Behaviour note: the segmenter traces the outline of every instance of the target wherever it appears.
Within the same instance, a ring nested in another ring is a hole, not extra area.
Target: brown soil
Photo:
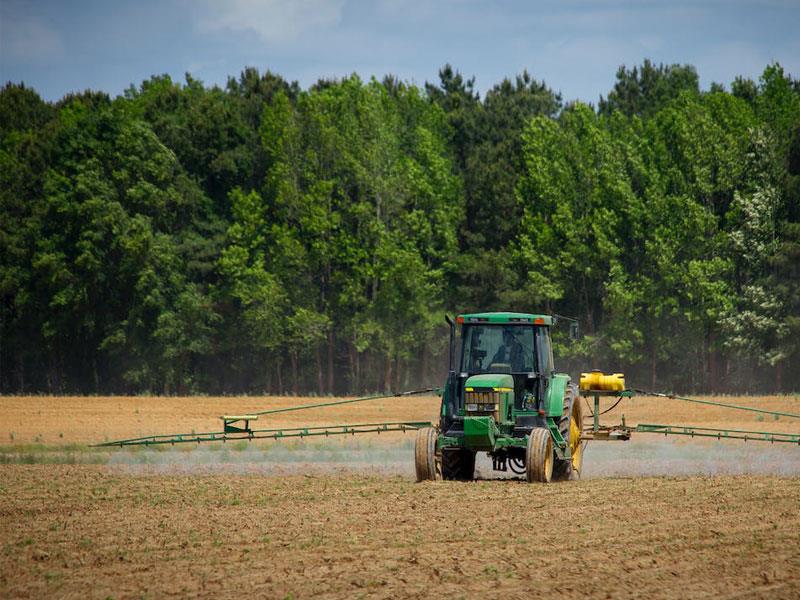
[[[797,598],[800,593],[800,478],[746,477],[611,479],[569,482],[547,486],[505,481],[413,483],[408,477],[374,477],[352,474],[317,476],[189,475],[123,474],[102,466],[6,466],[1,466],[0,511],[0,597],[122,598],[143,597],[417,597],[700,598]]]
[[[780,417],[740,410],[712,406],[672,399],[656,397],[640,396],[623,400],[616,409],[604,416],[602,420],[607,423],[619,423],[621,414],[625,415],[627,424],[647,423],[656,424],[683,424],[710,427],[762,430],[781,432],[800,432],[800,418]],[[756,408],[764,410],[800,415],[800,396],[781,395],[783,396],[691,396],[698,399]],[[613,404],[614,399],[602,399],[601,404],[601,411]],[[584,416],[588,418],[589,412],[584,409]]]
[[[517,481],[413,482],[413,435],[351,439],[236,446],[221,450],[212,446],[155,452],[111,451],[109,465],[0,464],[0,598],[307,597],[409,597],[686,598],[713,597],[798,598],[800,587],[800,448],[789,444],[728,443],[642,436],[629,442],[589,443],[584,480],[534,486]],[[32,441],[54,446],[157,433],[219,429],[218,415],[315,401],[307,398],[92,398],[0,397],[0,433],[8,440],[0,450],[0,462],[51,460],[50,456],[95,457],[85,450],[36,451]],[[679,403],[671,400],[636,398],[603,418],[607,422],[648,422],[798,431],[800,421]],[[262,426],[434,419],[439,405],[436,398],[391,399],[277,416]],[[797,413],[800,403],[793,397],[719,398],[718,400]],[[495,477],[483,460],[478,469],[479,477]]]
[[[0,444],[13,444],[41,442],[47,444],[76,443],[91,443],[156,434],[213,431],[222,430],[221,415],[242,415],[257,411],[307,404],[336,401],[337,398],[281,397],[80,397],[0,397]],[[252,423],[253,427],[263,428],[394,421],[420,421],[436,419],[439,399],[434,397],[393,398],[264,416]]]
[[[90,443],[146,435],[221,430],[221,414],[246,414],[253,411],[335,400],[327,398],[263,397],[63,397],[34,396],[30,397],[0,397],[0,444],[25,444],[39,442],[47,444]],[[781,417],[777,420],[772,416],[651,397],[625,399],[615,410],[603,417],[603,423],[618,423],[623,413],[627,423],[686,424],[701,426],[796,432],[800,430],[800,420]],[[432,396],[394,398],[265,416],[255,423],[254,427],[273,427],[346,423],[436,420],[439,407],[439,398]],[[793,396],[766,396],[762,397],[717,397],[713,400],[778,411],[800,414],[800,398]],[[381,435],[381,439],[402,439],[403,434]],[[611,406],[612,400],[603,399],[601,409]]]

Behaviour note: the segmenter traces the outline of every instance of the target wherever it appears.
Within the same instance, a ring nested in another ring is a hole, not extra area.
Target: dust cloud
[[[656,439],[635,439],[628,442],[589,442],[585,450],[582,478],[594,478],[650,476],[725,475],[763,475],[800,476],[800,445],[781,443],[772,444],[761,442],[691,440],[677,439]]]
[[[111,452],[108,463],[111,467],[133,473],[177,474],[216,473],[279,475],[294,474],[327,474],[339,472],[355,472],[362,474],[414,476],[414,452],[412,439],[396,443],[369,443],[347,440],[340,443],[323,443],[303,442],[192,447],[188,448],[122,450]],[[585,448],[582,479],[661,476],[764,475],[800,476],[800,446],[751,442],[661,439],[637,439],[627,442],[589,442]],[[476,461],[476,479],[517,478],[516,474],[493,472],[490,458],[481,452]]]
[[[111,455],[108,465],[133,473],[176,474],[215,473],[279,475],[298,474],[320,474],[351,471],[367,474],[414,476],[413,440],[407,440],[400,443],[380,443],[374,444],[349,441],[351,443],[275,442],[264,444],[243,442],[222,446],[202,446],[187,448],[161,450],[143,449],[132,451],[119,451]]]

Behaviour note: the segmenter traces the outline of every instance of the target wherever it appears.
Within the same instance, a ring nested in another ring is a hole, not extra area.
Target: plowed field
[[[0,397],[0,444],[42,444],[90,443],[155,434],[198,431],[213,431],[221,429],[219,417],[224,414],[248,414],[255,411],[336,400],[331,398],[261,397],[63,397],[29,396],[25,397]],[[660,423],[782,431],[798,431],[800,420],[767,416],[654,397],[636,397],[626,400],[617,408],[603,417],[604,423],[619,423],[621,414],[625,414],[627,424]],[[283,427],[388,421],[409,421],[436,420],[440,401],[434,395],[385,399],[265,416],[252,425],[259,427]],[[713,400],[775,411],[800,413],[800,396],[731,397],[725,396]],[[601,411],[611,406],[614,400],[602,399]],[[398,434],[388,439],[402,439],[404,434]]]
[[[545,486],[498,480],[485,462],[478,466],[478,482],[413,482],[413,435],[353,439],[193,447],[160,451],[89,451],[80,443],[155,433],[218,429],[217,415],[315,400],[311,399],[0,398],[0,435],[5,436],[0,465],[0,598],[320,597],[691,598],[800,598],[800,448],[790,445],[702,441],[643,436],[627,443],[591,443],[587,449],[584,479]],[[800,422],[638,398],[623,409],[627,422],[680,423],[797,432]],[[269,425],[323,424],[433,418],[437,399],[388,400],[309,413],[289,413]],[[721,400],[797,413],[800,403],[794,397]],[[617,411],[606,416],[609,422],[619,419]]]

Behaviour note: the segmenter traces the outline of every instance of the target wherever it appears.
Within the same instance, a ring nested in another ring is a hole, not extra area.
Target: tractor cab
[[[496,423],[519,427],[522,436],[537,420],[553,370],[553,360],[550,334],[553,318],[549,316],[518,313],[481,313],[459,315],[453,328],[452,354],[455,354],[455,324],[460,325],[460,355],[456,365],[452,359],[451,378],[446,392],[449,401],[442,411],[442,426],[448,430],[455,426],[457,430],[462,429],[465,417],[493,414]]]
[[[511,383],[514,393],[514,407],[519,411],[540,397],[543,387],[540,383],[547,380],[553,371],[553,362],[550,335],[550,326],[543,317],[522,315],[508,316],[493,323],[487,315],[464,315],[461,331],[461,354],[459,377],[467,388],[467,378],[478,377],[475,381],[486,379],[479,376],[505,374],[511,376]],[[538,317],[541,323],[533,323]]]

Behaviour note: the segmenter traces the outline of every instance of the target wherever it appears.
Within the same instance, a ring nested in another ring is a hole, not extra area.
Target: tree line
[[[581,320],[584,336],[575,344],[556,331],[557,366],[574,373],[594,367],[627,372],[630,383],[686,391],[787,391],[800,389],[800,83],[775,63],[766,67],[758,81],[742,78],[701,91],[696,70],[690,66],[644,64],[618,69],[614,87],[595,105],[570,102],[526,72],[501,82],[480,96],[473,82],[448,65],[422,89],[390,76],[365,82],[354,75],[340,80],[321,80],[306,90],[274,73],[248,68],[222,88],[156,76],[114,98],[92,90],[47,103],[25,84],[6,83],[0,94],[0,393],[252,393],[343,394],[440,384],[446,361],[445,312],[511,310],[565,314]]]

